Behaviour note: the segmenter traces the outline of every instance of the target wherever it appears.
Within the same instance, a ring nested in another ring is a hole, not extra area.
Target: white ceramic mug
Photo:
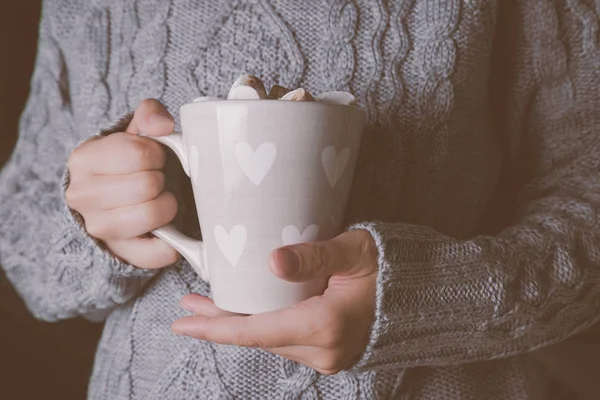
[[[169,224],[152,232],[181,253],[202,279],[210,282],[214,302],[221,309],[238,313],[253,314],[286,308],[315,295],[323,294],[326,284],[325,280],[296,283],[281,280],[271,273],[267,264],[270,251],[282,246],[295,243],[329,239],[339,234],[364,128],[365,112],[356,107],[312,102],[299,102],[276,100],[228,100],[199,102],[183,105],[180,111],[182,132],[152,139],[174,150],[191,181],[204,242],[188,238]]]

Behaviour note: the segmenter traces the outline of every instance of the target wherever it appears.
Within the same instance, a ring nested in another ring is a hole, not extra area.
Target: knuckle
[[[237,344],[244,347],[253,348],[258,348],[262,347],[260,342],[251,337],[248,333],[248,324],[247,321],[240,331],[236,333],[236,340]]]
[[[67,168],[70,173],[79,173],[83,170],[89,169],[89,155],[92,154],[98,150],[98,144],[100,140],[105,139],[102,137],[92,137],[86,141],[81,144],[71,151],[67,160]]]
[[[366,231],[363,234],[362,240],[360,242],[360,248],[361,264],[365,264],[370,265],[370,260],[377,259],[378,255],[378,250],[374,241],[370,233]]]
[[[72,185],[69,185],[65,191],[65,200],[67,205],[72,209],[82,214],[84,210],[89,210],[94,208],[96,199],[92,196],[90,196],[89,191],[82,188],[78,185]]]
[[[158,221],[158,215],[160,215],[160,208],[158,204],[154,201],[149,203],[145,203],[138,206],[138,214],[137,218],[136,225],[145,227],[143,228],[149,230],[159,227],[160,223]]]
[[[173,264],[179,260],[180,256],[176,251],[171,248],[165,248],[164,250],[153,253],[157,256],[146,257],[139,264],[145,268],[150,269],[158,269],[166,267]],[[161,246],[161,243],[156,243],[156,247]]]
[[[302,274],[309,276],[319,276],[326,267],[328,262],[329,257],[323,246],[316,244],[301,243],[301,244],[296,245],[302,249],[298,252],[300,259],[300,263],[302,266]]]
[[[130,156],[133,160],[135,164],[139,165],[141,167],[146,161],[152,157],[152,149],[150,144],[153,143],[149,140],[134,140],[130,142],[127,150]]]
[[[89,235],[95,238],[102,239],[106,238],[107,232],[105,227],[100,221],[102,220],[99,218],[89,218],[91,217],[86,218],[84,217],[85,224],[85,228]]]
[[[172,193],[168,192],[163,192],[162,196],[164,197],[164,206],[163,211],[166,218],[170,221],[176,216],[178,209],[178,205],[176,197]]]
[[[67,167],[70,172],[77,168],[78,162],[77,157],[78,159],[78,149],[74,149],[70,154],[67,161]]]
[[[80,148],[76,148],[76,149],[72,151],[67,161],[67,167],[70,173],[79,172],[82,168],[82,164],[83,158],[81,155],[81,150]]]
[[[246,338],[242,338],[238,340],[241,346],[251,348],[261,348],[262,346],[258,341]]]
[[[160,201],[156,201],[157,208],[156,212],[161,216],[165,223],[171,221],[177,214],[177,200],[174,195],[170,192],[163,192],[159,197]]]
[[[164,255],[163,261],[162,265],[167,266],[173,264],[178,261],[181,257],[181,256],[178,252],[171,248],[167,249]]]
[[[136,114],[140,114],[143,116],[150,113],[156,106],[161,104],[157,99],[151,98],[146,98],[140,102],[137,109],[136,110]]]
[[[150,107],[154,106],[158,104],[161,104],[157,99],[153,98],[145,98],[140,102],[140,106],[146,107]]]
[[[76,210],[77,210],[78,207],[79,197],[80,196],[78,192],[73,186],[74,185],[69,185],[65,191],[65,200],[67,204],[70,207]]]
[[[311,263],[313,268],[317,271],[322,270],[329,262],[329,257],[323,246],[318,245],[314,245],[312,255],[313,253],[313,258]]]
[[[140,141],[143,142],[146,147],[146,154],[144,160],[146,165],[148,160],[154,160],[153,164],[160,164],[161,168],[165,164],[166,160],[166,153],[165,149],[162,145],[157,142],[150,139],[149,138],[139,137]]]
[[[140,177],[138,184],[138,188],[140,195],[144,200],[148,200],[156,198],[163,190],[164,186],[165,179],[164,175],[162,171],[145,171]]]
[[[134,164],[136,164],[140,170],[145,169],[150,164],[155,164],[155,162],[152,163],[148,162],[158,160],[160,165],[164,165],[166,158],[166,153],[160,144],[150,139],[141,137],[133,136],[130,135],[128,148],[127,151],[129,155],[133,160]]]
[[[338,373],[342,370],[340,357],[336,353],[332,352],[324,352],[323,354],[315,364],[316,369],[321,373],[325,375],[334,375]]]
[[[158,227],[172,220],[175,216],[177,212],[177,202],[174,196],[170,193],[164,192],[161,196],[153,201],[141,204],[139,213],[139,223],[144,226],[153,229]]]

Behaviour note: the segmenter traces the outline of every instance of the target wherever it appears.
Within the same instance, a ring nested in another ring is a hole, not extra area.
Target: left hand
[[[176,333],[222,344],[260,348],[308,366],[323,374],[332,375],[356,362],[368,343],[371,325],[374,319],[375,296],[377,269],[377,250],[369,232],[365,230],[355,230],[341,234],[332,240],[287,246],[276,250],[270,255],[269,266],[275,275],[285,280],[298,282],[329,276],[328,286],[324,294],[299,303],[292,308],[267,313],[245,316],[222,311],[208,298],[195,294],[186,295],[181,302],[182,307],[196,315],[182,318],[174,322],[171,328]]]

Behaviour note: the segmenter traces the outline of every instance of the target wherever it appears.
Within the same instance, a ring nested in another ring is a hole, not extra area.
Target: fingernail
[[[277,251],[277,263],[280,270],[284,275],[289,276],[293,276],[298,272],[300,265],[299,257],[295,252],[289,249],[284,248]]]

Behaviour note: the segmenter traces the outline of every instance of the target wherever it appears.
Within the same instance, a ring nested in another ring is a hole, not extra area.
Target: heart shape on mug
[[[264,142],[254,151],[252,147],[246,142],[239,142],[235,148],[235,155],[238,163],[242,170],[255,185],[258,186],[266,176],[271,168],[276,157],[276,147],[274,143],[270,142]]]
[[[319,230],[319,226],[312,224],[314,225],[309,225],[301,234],[297,227],[293,225],[289,225],[285,227],[282,231],[282,238],[284,245],[290,245],[299,243],[312,242],[318,239]]]
[[[217,225],[214,229],[214,235],[218,246],[228,261],[235,267],[237,264],[244,250],[246,244],[247,234],[246,228],[240,225],[237,225],[232,228],[228,234],[223,226]]]
[[[328,146],[322,152],[322,162],[325,173],[332,188],[335,186],[343,174],[349,160],[350,153],[350,149],[347,147],[343,149],[338,153],[334,146]]]

